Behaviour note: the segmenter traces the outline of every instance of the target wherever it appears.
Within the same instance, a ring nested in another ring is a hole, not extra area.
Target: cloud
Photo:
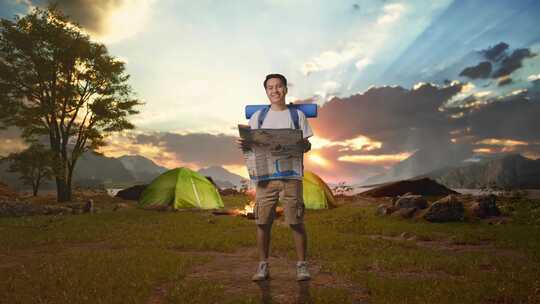
[[[481,51],[485,58],[491,61],[496,62],[505,57],[505,51],[508,49],[509,45],[503,42],[500,42],[500,43],[496,45],[485,50]]]
[[[321,137],[315,136],[311,137],[310,140],[313,149],[320,149],[330,147],[340,147],[339,151],[369,151],[376,150],[381,148],[382,144],[381,142],[374,141],[369,138],[365,136],[360,135],[354,138],[341,141],[332,141]]]
[[[511,77],[507,76],[503,76],[497,80],[497,85],[500,86],[504,86],[512,83],[513,81]]]
[[[355,63],[355,68],[356,66],[357,70],[361,71],[368,65],[372,63],[370,59],[368,58],[364,58],[359,60]]]
[[[532,82],[537,81],[535,80],[540,80],[540,74],[532,74],[534,75],[530,75],[527,79]]]
[[[528,49],[523,48],[521,49],[516,49],[511,55],[506,57],[502,60],[500,68],[493,74],[492,78],[498,78],[503,76],[510,75],[514,71],[522,67],[522,63],[523,59],[533,57],[537,55],[533,53]]]
[[[155,0],[34,0],[27,2],[29,6],[34,5],[44,7],[51,3],[56,3],[58,8],[92,34],[93,38],[106,42],[115,42],[132,36],[144,29],[149,20],[150,11],[151,7]]]
[[[351,60],[355,58],[360,54],[363,49],[359,43],[349,42],[343,49],[339,50],[332,50],[323,52],[319,55],[313,58],[309,61],[303,65],[301,70],[304,75],[308,75],[314,72],[332,69],[343,63]]]
[[[0,130],[0,142],[3,142],[0,146],[0,156],[6,156],[11,153],[16,153],[26,149],[28,145],[21,137],[22,132],[16,127],[8,127],[8,128]]]
[[[507,54],[508,44],[502,42],[494,46],[479,52],[481,55],[490,61],[483,61],[474,66],[464,68],[460,73],[459,76],[464,76],[473,79],[484,79],[491,78],[495,79],[499,78],[498,83],[497,81],[498,86],[503,86],[512,82],[513,81],[503,77],[508,76],[518,69],[522,67],[522,61],[526,58],[530,58],[537,55],[533,53],[527,48],[516,49],[509,55]]]
[[[334,69],[340,65],[356,59],[355,65],[358,70],[362,70],[366,66],[372,63],[370,55],[374,54],[379,46],[383,45],[384,41],[391,35],[389,25],[396,23],[400,18],[405,10],[404,4],[395,3],[385,5],[381,14],[374,23],[365,25],[366,28],[370,28],[369,32],[363,31],[356,37],[345,43],[340,44],[333,49],[324,51],[310,59],[301,66],[301,72],[306,75],[316,72]]]
[[[489,61],[484,61],[475,66],[463,69],[459,76],[465,76],[472,79],[484,78],[488,78],[491,73],[492,69],[492,65]]]
[[[438,110],[445,102],[461,91],[462,84],[454,81],[451,85],[441,87],[430,84],[422,84],[411,90],[400,87],[374,87],[361,94],[356,94],[346,98],[335,98],[323,105],[320,109],[320,116],[312,122],[315,135],[333,141],[344,141],[356,138],[361,135],[374,142],[381,142],[382,146],[379,153],[392,154],[421,148],[427,146],[449,142],[449,133],[454,127],[454,122],[447,117],[448,113]]]
[[[377,19],[377,23],[378,25],[389,24],[394,22],[398,20],[405,9],[404,5],[399,3],[394,3],[392,4],[388,4],[383,7],[384,14]]]
[[[487,139],[501,139],[525,142],[535,142],[540,141],[540,124],[536,121],[540,115],[540,104],[539,100],[531,100],[528,96],[526,90],[517,90],[505,96],[490,99],[487,103],[481,105],[477,108],[470,111],[463,117],[470,129],[469,135],[480,140]]]
[[[314,95],[312,99],[322,104],[326,101],[331,99],[337,95],[339,95],[338,89],[341,88],[341,84],[335,81],[327,81],[322,84],[322,86],[321,90],[315,91]]]
[[[155,146],[166,152],[176,154],[179,161],[195,164],[199,166],[224,165],[236,165],[243,164],[243,159],[242,154],[234,142],[237,137],[222,134],[194,133],[181,134],[166,132],[158,132],[149,134],[139,134],[134,139],[134,144],[145,144]]]
[[[386,165],[386,166],[395,164],[406,159],[412,155],[412,153],[400,153],[398,154],[389,154],[367,155],[346,155],[338,157],[338,161],[350,162],[364,164],[371,164]]]

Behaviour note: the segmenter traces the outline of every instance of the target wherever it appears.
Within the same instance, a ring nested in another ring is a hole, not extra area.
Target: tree
[[[140,113],[133,107],[143,104],[132,97],[133,93],[127,82],[130,76],[125,73],[125,64],[111,56],[104,45],[91,41],[78,24],[73,23],[54,6],[44,9],[36,8],[25,17],[15,17],[14,21],[0,19],[0,104],[1,108],[0,121],[5,125],[13,125],[21,128],[23,138],[29,142],[37,142],[40,136],[46,136],[53,154],[54,169],[58,202],[71,201],[72,176],[78,159],[85,151],[94,150],[105,145],[104,138],[108,133],[135,128],[127,119],[127,115]]]
[[[1,160],[10,162],[8,169],[9,172],[19,172],[21,181],[26,185],[31,185],[33,190],[33,196],[37,196],[40,184],[43,180],[47,179],[49,180],[53,178],[52,161],[53,159],[51,151],[41,144],[32,144],[30,147],[23,151],[18,153],[12,153]]]
[[[353,189],[350,185],[346,184],[346,182],[342,181],[343,182],[339,182],[338,185],[333,188],[333,192],[338,195],[344,195],[347,193],[351,192]]]

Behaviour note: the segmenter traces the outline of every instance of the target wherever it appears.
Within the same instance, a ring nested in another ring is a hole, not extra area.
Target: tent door
[[[195,194],[197,202],[199,208],[201,208],[201,204],[199,195],[197,189],[193,180],[194,179],[190,177],[191,182],[194,194]]]

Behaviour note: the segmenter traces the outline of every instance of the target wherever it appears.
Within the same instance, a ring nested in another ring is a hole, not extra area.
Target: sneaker
[[[310,274],[308,270],[308,263],[305,261],[298,261],[297,264],[297,281],[301,281],[310,280],[311,278]]]
[[[265,280],[269,278],[269,269],[268,262],[266,262],[262,261],[264,262],[259,262],[259,264],[256,273],[253,275],[252,280],[253,281],[261,281]]]

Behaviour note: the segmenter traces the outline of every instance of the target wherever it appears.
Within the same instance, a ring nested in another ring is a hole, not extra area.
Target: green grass
[[[220,298],[219,303],[258,303],[257,297],[223,297],[224,287],[214,282],[185,280],[186,274],[196,265],[207,262],[209,258],[184,254],[193,250],[232,252],[240,248],[255,246],[254,223],[243,218],[224,216],[215,217],[205,211],[163,212],[132,209],[113,212],[104,208],[101,213],[72,216],[41,216],[22,218],[0,218],[0,288],[3,292],[0,303],[145,303],[158,285],[172,282],[165,298],[174,303],[208,303]],[[369,290],[371,303],[540,303],[540,224],[538,220],[538,202],[521,199],[501,201],[501,209],[514,219],[507,225],[490,225],[484,221],[468,223],[429,223],[419,220],[406,220],[374,216],[375,207],[354,207],[345,205],[335,209],[307,212],[306,222],[309,238],[309,255],[328,271]],[[453,251],[418,246],[414,241],[377,239],[374,235],[399,236],[403,231],[421,240],[448,241],[452,244],[492,244],[493,250]],[[346,303],[352,301],[349,290],[330,287],[310,290],[313,303]],[[274,225],[272,236],[272,252],[294,258],[291,231],[286,227]],[[249,200],[242,196],[223,197],[227,207],[241,207]]]

